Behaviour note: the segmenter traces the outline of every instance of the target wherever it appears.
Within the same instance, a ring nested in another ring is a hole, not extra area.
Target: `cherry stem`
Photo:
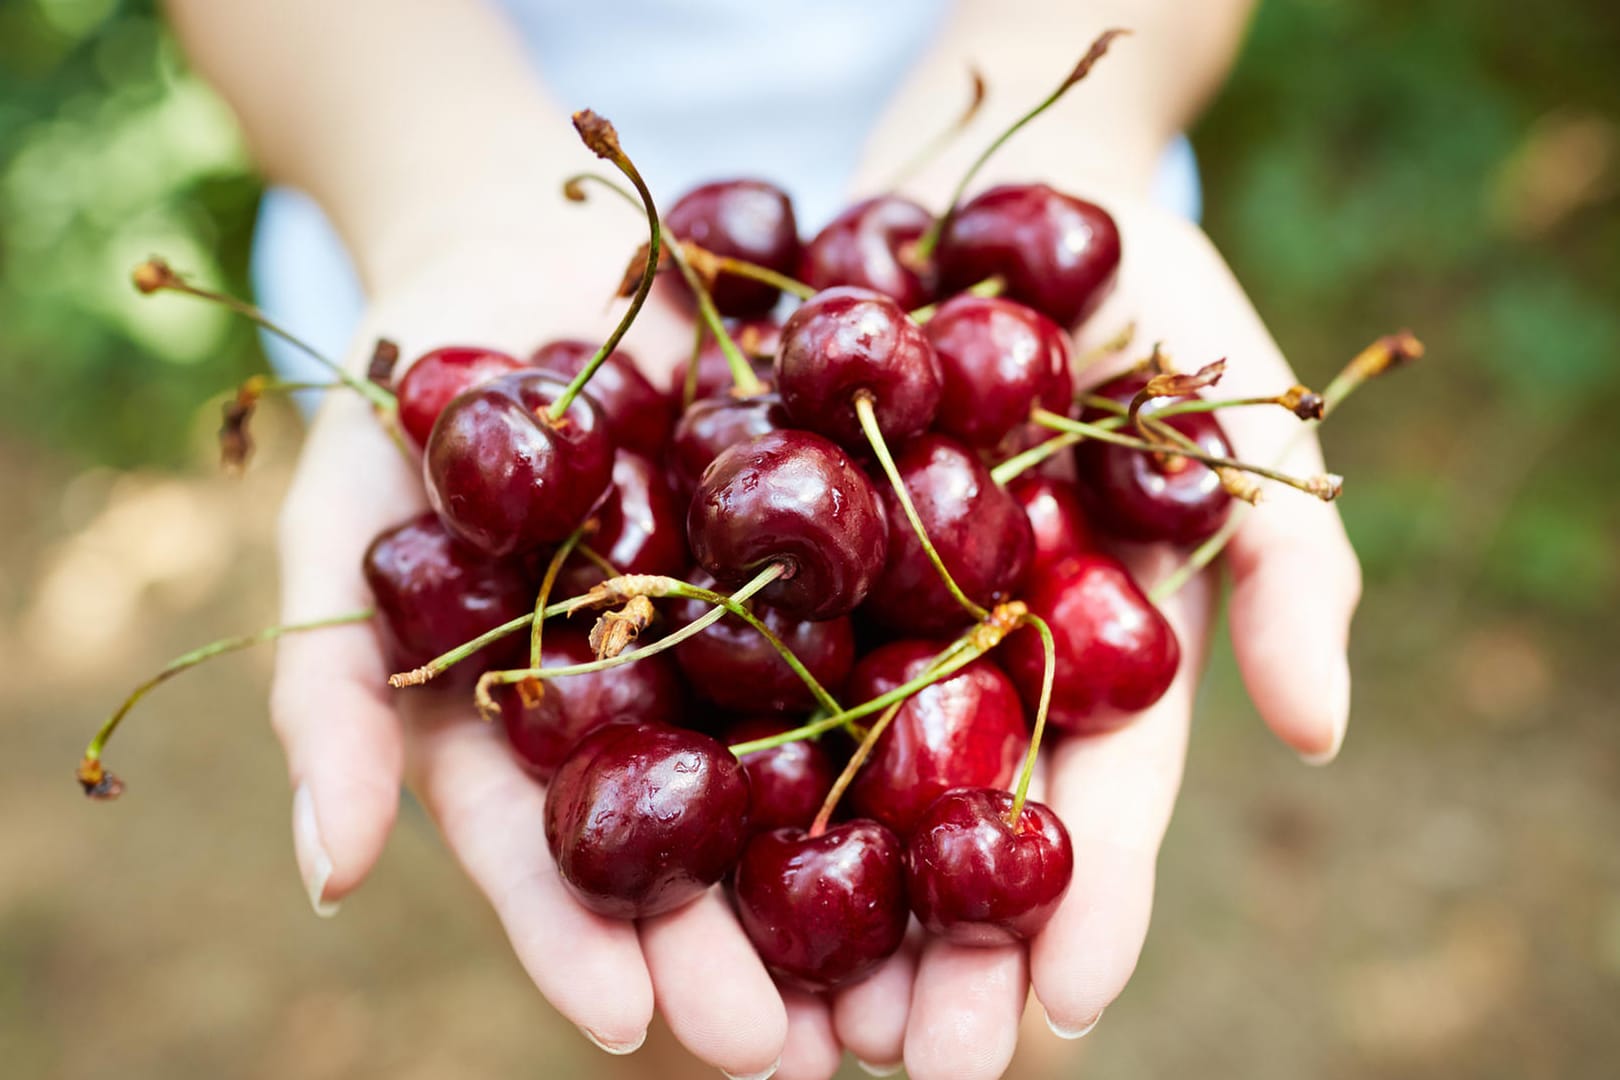
[[[694,297],[700,316],[700,324],[707,327],[719,346],[731,372],[735,389],[743,397],[757,396],[766,389],[754,373],[751,365],[727,330],[707,288],[691,265],[682,244],[676,243],[665,247]],[[571,201],[584,201],[583,189],[584,182],[593,182],[613,192],[639,210],[643,208],[639,200],[617,183],[596,173],[584,172],[568,177],[563,186],[564,195]]]
[[[1031,412],[1031,420],[1038,425],[1147,453],[1193,459],[1213,468],[1227,468],[1252,473],[1296,489],[1326,501],[1336,498],[1342,487],[1342,479],[1329,474],[1303,479],[1266,466],[1256,465],[1203,452],[1189,439],[1165,425],[1162,432],[1175,441],[1173,446],[1125,435],[1106,426],[1078,421],[1038,407]]]
[[[1005,289],[1005,280],[997,274],[976,283],[962,292],[980,298],[992,298],[1000,295]],[[925,324],[936,314],[943,301],[936,301],[908,313],[913,322]]]
[[[707,276],[725,273],[763,283],[802,299],[808,299],[817,293],[812,286],[762,265],[713,252],[691,241],[683,240],[679,244],[690,265]]]
[[[588,109],[573,114],[574,126],[587,146],[599,157],[610,162],[634,185],[648,222],[649,238],[645,268],[629,306],[614,330],[551,406],[548,414],[552,423],[561,422],[573,401],[615,349],[639,313],[652,289],[657,274],[661,244],[661,223],[650,191],[636,168],[619,144],[617,134],[610,123]]]
[[[1210,399],[1198,398],[1173,402],[1156,409],[1150,414],[1153,419],[1162,420],[1181,415],[1218,412],[1226,409],[1253,406],[1281,406],[1293,412],[1303,420],[1320,418],[1313,415],[1299,415],[1300,403],[1288,394],[1224,399]],[[1081,397],[1080,401],[1085,407],[1103,409],[1120,416],[1128,416],[1129,406],[1113,399],[1089,394]],[[1325,398],[1310,395],[1323,404],[1325,409]]]
[[[890,703],[863,737],[849,760],[831,787],[808,830],[808,836],[813,839],[823,834],[840,800],[871,753],[877,741],[886,730],[905,703],[905,698]]]
[[[987,86],[982,72],[976,67],[970,65],[968,71],[971,82],[971,96],[964,110],[946,126],[918,148],[913,154],[891,177],[884,190],[892,192],[897,190],[925,167],[936,159],[956,137],[963,133],[980,111],[987,95]]]
[[[271,626],[252,634],[222,639],[203,646],[172,660],[153,676],[135,687],[113,714],[106,720],[87,746],[76,774],[87,795],[100,798],[115,798],[122,790],[122,783],[103,767],[100,760],[106,745],[125,717],[148,692],[174,676],[216,656],[243,650],[291,634],[365,622],[375,615],[374,609],[366,609],[306,622]]]
[[[695,324],[692,348],[682,387],[682,410],[688,409],[697,395],[700,358],[703,345],[707,337],[707,326],[701,321]]]
[[[855,392],[853,403],[860,425],[881,465],[924,552],[953,598],[978,621],[989,617],[988,610],[967,597],[956,583],[930,539],[886,443],[875,416],[873,395],[867,389]]]
[[[1007,459],[991,469],[991,476],[998,485],[1004,486],[1022,473],[1042,463],[1054,455],[1084,440],[1085,436],[1073,433],[1062,433],[1045,440],[1033,447]]]
[[[1328,385],[1321,395],[1323,403],[1321,419],[1306,422],[1285,445],[1275,460],[1280,464],[1325,421],[1339,405],[1367,381],[1422,357],[1425,347],[1410,331],[1402,331],[1379,339],[1357,354]],[[1151,603],[1160,604],[1178,591],[1216,559],[1238,530],[1251,507],[1245,503],[1236,504],[1220,529],[1194,549],[1183,563],[1153,587],[1148,593]]]
[[[1014,797],[1007,823],[1016,830],[1036,764],[1040,745],[1047,719],[1055,676],[1055,643],[1049,626],[1041,616],[1026,612],[1020,620],[1024,625],[1033,627],[1041,638],[1044,656],[1042,683],[1028,750],[1014,793]]]
[[[587,532],[594,530],[595,518],[589,518],[573,531],[558,547],[549,562],[538,591],[531,622],[530,663],[533,668],[542,665],[542,639],[545,622],[545,610],[556,581],[566,561]]]
[[[510,684],[532,679],[545,680],[595,672],[635,662],[667,650],[705,630],[730,612],[726,606],[716,606],[692,622],[645,648],[580,664],[494,671],[486,672],[479,680],[480,689],[495,684]],[[739,605],[787,572],[787,564],[776,562],[767,566],[746,584],[731,595],[730,599]],[[696,588],[674,580],[649,576],[649,580],[662,582],[668,590],[656,594],[661,596],[682,595],[682,590]]]
[[[423,685],[485,647],[531,625],[535,617],[533,613],[525,613],[495,627],[444,653],[418,668],[389,675],[388,684],[395,689]],[[542,619],[571,614],[577,610],[607,602],[604,598],[583,594],[548,606],[541,612]]]
[[[1107,50],[1114,39],[1130,32],[1122,29],[1109,29],[1099,36],[1076,65],[1050,94],[999,134],[973,162],[958,183],[944,212],[938,216],[916,245],[915,256],[919,262],[930,258],[940,238],[972,180],[993,155],[1021,129],[1061,99],[1068,90],[1082,80]]]

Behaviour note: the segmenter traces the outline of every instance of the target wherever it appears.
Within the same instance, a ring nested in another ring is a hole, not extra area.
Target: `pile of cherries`
[[[912,914],[928,931],[968,945],[1019,941],[1039,932],[1069,887],[1074,859],[1064,823],[1027,793],[1044,726],[1077,738],[1116,729],[1167,691],[1182,655],[1173,629],[1115,554],[1121,541],[1197,545],[1219,533],[1243,487],[1214,406],[1197,395],[1216,375],[1176,376],[1157,358],[1077,394],[1070,336],[1111,289],[1121,258],[1120,232],[1105,209],[1042,184],[1006,184],[953,203],[942,216],[892,193],[853,205],[805,244],[786,193],[760,180],[727,180],[691,190],[662,217],[607,122],[586,112],[574,119],[587,144],[633,182],[651,237],[632,269],[634,300],[609,342],[551,341],[524,357],[462,344],[432,349],[396,375],[380,364],[364,387],[421,471],[431,510],[378,535],[363,560],[395,686],[470,695],[546,792],[544,832],[562,878],[584,906],[611,917],[642,918],[673,910],[723,882],[760,957],[781,980],[820,990],[861,978],[899,947]],[[656,284],[697,312],[695,345],[668,386],[653,386],[616,343]],[[117,794],[99,750],[134,696],[93,742],[79,775],[88,792]],[[1319,417],[1322,401],[1297,387],[1274,401]],[[150,264],[141,287],[200,292]]]

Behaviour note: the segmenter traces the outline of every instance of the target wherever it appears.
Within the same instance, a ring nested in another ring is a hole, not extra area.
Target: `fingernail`
[[[859,1068],[870,1075],[878,1077],[886,1077],[894,1075],[902,1069],[902,1063],[895,1063],[887,1065],[878,1065],[857,1059],[857,1064]]]
[[[1046,1021],[1049,1028],[1055,1035],[1066,1040],[1076,1040],[1085,1036],[1094,1029],[1103,1014],[1099,1012],[1089,1020],[1074,1028],[1065,1027],[1056,1022],[1048,1012]]]
[[[1301,755],[1303,761],[1308,765],[1321,766],[1331,763],[1338,756],[1347,732],[1350,704],[1350,675],[1347,658],[1341,656],[1334,664],[1327,688],[1327,701],[1331,710],[1330,717],[1333,727],[1333,736],[1329,747],[1321,752]]]
[[[763,1071],[750,1074],[734,1074],[722,1069],[722,1074],[732,1080],[768,1080],[778,1071],[781,1061],[780,1056],[776,1061]]]
[[[296,858],[309,900],[316,915],[322,918],[330,918],[338,912],[341,903],[324,899],[325,888],[334,871],[333,863],[322,842],[312,796],[306,784],[300,784],[293,797],[293,828]]]
[[[648,1033],[645,1029],[632,1041],[625,1043],[617,1043],[602,1039],[585,1027],[581,1026],[580,1030],[590,1042],[603,1051],[612,1055],[621,1056],[630,1054],[638,1050],[644,1043]]]

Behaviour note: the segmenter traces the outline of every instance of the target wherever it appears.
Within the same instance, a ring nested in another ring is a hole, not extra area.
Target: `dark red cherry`
[[[789,429],[792,425],[778,395],[770,393],[746,398],[719,396],[696,401],[686,409],[677,425],[668,455],[670,481],[677,491],[689,496],[697,487],[707,466],[723,451],[768,432]]]
[[[542,780],[549,780],[568,751],[585,735],[607,723],[622,720],[679,725],[684,719],[686,691],[676,666],[667,653],[658,653],[616,668],[545,680],[538,704],[527,706],[514,685],[497,686],[494,695],[501,708],[503,725],[510,744],[525,767]],[[584,627],[548,626],[542,640],[542,665],[550,667],[587,663],[595,659]],[[528,634],[518,635],[527,658]]]
[[[600,407],[608,430],[616,446],[652,456],[660,455],[667,446],[674,422],[674,405],[647,380],[629,354],[616,350],[593,375],[585,390]],[[530,366],[559,373],[570,379],[579,374],[598,349],[597,343],[578,340],[558,340],[540,346],[530,358]]]
[[[928,434],[907,443],[895,462],[930,540],[957,584],[968,597],[986,608],[1011,598],[1027,574],[1032,548],[1031,524],[1017,502],[997,484],[976,454],[944,435]],[[865,611],[883,624],[917,635],[943,632],[972,622],[972,616],[952,597],[924,551],[891,486],[881,488],[888,517],[888,555],[883,572],[866,600]]]
[[[768,383],[772,377],[772,363],[780,341],[780,326],[771,319],[736,321],[729,328],[734,342],[748,360],[755,375]],[[697,363],[698,373],[691,402],[728,395],[734,384],[731,370],[720,345],[710,336],[699,350]],[[685,402],[687,373],[692,360],[689,348],[681,356],[671,375],[669,397],[674,402]]]
[[[673,650],[680,666],[697,693],[722,708],[738,712],[808,712],[816,703],[801,680],[758,631],[730,614]],[[855,660],[854,631],[847,616],[813,622],[797,619],[776,608],[757,604],[754,612],[831,694],[840,690]],[[669,609],[672,627],[684,626],[710,610],[710,605],[694,599],[674,602]],[[696,576],[692,583],[705,588],[714,588],[714,580],[705,574]]]
[[[749,826],[753,834],[785,827],[808,828],[833,785],[837,773],[832,756],[823,742],[813,739],[804,739],[748,754],[740,758],[749,778],[750,797]],[[740,721],[726,730],[725,741],[733,745],[782,733],[795,725],[776,717],[756,717]]]
[[[747,844],[737,868],[734,889],[739,918],[762,961],[780,980],[818,992],[850,983],[867,974],[900,947],[909,919],[904,883],[903,845],[891,831],[873,820],[856,820],[833,826],[814,838],[801,829],[784,828],[757,835]]]
[[[1095,534],[1084,512],[1076,486],[1071,482],[1027,471],[1007,484],[1007,492],[1022,508],[1032,527],[1033,551],[1030,573],[1037,576],[1063,557],[1097,549]]]
[[[913,910],[926,930],[960,944],[984,947],[1030,939],[1045,926],[1066,893],[1073,874],[1073,853],[1068,832],[1055,813],[1045,805],[1026,799],[1015,827],[1008,822],[1014,798],[1008,791],[983,788],[960,788],[942,795],[921,814],[907,846],[908,890]]]
[[[847,797],[852,814],[876,819],[903,837],[910,834],[918,817],[943,791],[960,786],[1003,786],[1011,782],[1026,752],[1029,736],[1018,691],[1004,673],[987,659],[979,659],[952,675],[914,694],[898,711],[851,785]],[[943,642],[906,640],[881,647],[861,659],[849,681],[849,700],[865,701],[892,690],[922,674],[943,647]]]
[[[683,512],[661,468],[642,454],[620,449],[613,464],[611,489],[595,514],[599,527],[583,540],[622,574],[652,574],[681,576],[689,565]],[[576,554],[568,560],[553,593],[558,599],[580,594],[607,577],[595,564]]]
[[[933,294],[930,276],[913,269],[906,261],[905,249],[914,244],[932,224],[933,215],[919,204],[897,195],[884,195],[858,202],[838,215],[804,248],[799,278],[818,290],[847,285],[869,289],[891,297],[907,312],[929,304]]]
[[[429,437],[424,460],[424,478],[430,502],[451,531],[488,554],[497,556],[528,551],[566,538],[594,509],[611,482],[614,448],[597,405],[585,394],[575,397],[561,421],[551,421],[548,411],[567,386],[555,376],[536,371],[522,371],[495,378],[466,392],[447,405]]]
[[[665,215],[666,226],[676,238],[691,241],[713,253],[757,264],[790,276],[797,271],[800,245],[791,198],[780,188],[759,180],[738,179],[701,185],[680,198]],[[766,315],[775,305],[780,293],[773,286],[722,272],[709,290],[720,314],[737,317]],[[690,305],[690,294],[677,275],[664,276]]]
[[[655,724],[612,723],[587,734],[566,756],[549,786],[545,806],[545,834],[563,881],[584,906],[602,915],[639,919],[672,910],[693,900],[726,875],[736,863],[746,835],[749,792],[745,770],[723,743],[699,732]]]
[[[897,441],[924,431],[933,419],[940,400],[943,378],[938,360],[921,329],[893,299],[869,289],[840,287],[822,291],[802,304],[785,323],[775,365],[776,388],[796,423],[854,449],[868,446],[853,405],[857,392],[871,393],[878,425],[887,441]]]
[[[1117,729],[1161,697],[1173,681],[1180,658],[1179,644],[1170,624],[1135,583],[1122,563],[1110,556],[1094,552],[1067,557],[1033,578],[1022,597],[1031,612],[1046,619],[1055,638],[1056,665],[1049,720],[1058,729],[1085,734]],[[1039,698],[1044,661],[1041,641],[1034,630],[1025,628],[1010,635],[995,656],[1020,690],[1027,707],[1033,711]]]
[[[725,588],[736,589],[772,563],[782,563],[788,572],[758,593],[762,600],[800,619],[824,620],[847,614],[864,599],[883,568],[889,530],[882,503],[873,484],[838,445],[807,431],[774,431],[724,451],[710,464],[690,503],[687,524],[689,545],[698,563]]]
[[[1038,183],[996,186],[965,202],[952,216],[935,253],[941,294],[949,295],[995,275],[1006,281],[1006,296],[1033,307],[1066,328],[1074,328],[1093,311],[1113,286],[1121,256],[1120,234],[1112,216],[1101,207]]]
[[[1089,439],[1076,446],[1074,459],[1083,502],[1098,525],[1123,538],[1140,541],[1195,545],[1217,532],[1230,512],[1231,499],[1217,474],[1204,464],[1181,457],[1163,457]],[[1213,456],[1232,457],[1232,447],[1213,413],[1189,413],[1168,418],[1165,422]],[[1091,393],[1128,404],[1148,381],[1145,373],[1117,377]],[[1150,399],[1140,411],[1147,415],[1174,402],[1195,399],[1197,395]],[[1092,422],[1111,414],[1099,409],[1086,409],[1081,418]]]
[[[363,574],[375,600],[381,635],[390,668],[397,672],[415,668],[492,628],[532,610],[536,587],[519,560],[491,558],[453,537],[430,511],[380,534],[367,549],[363,561]],[[515,659],[512,638],[490,645],[453,671],[477,672]]]
[[[995,447],[1028,421],[1034,405],[1067,415],[1073,394],[1070,345],[1066,332],[1038,311],[1010,300],[961,295],[944,302],[924,329],[939,359],[944,378],[942,399],[935,421],[935,428],[979,449]]]
[[[497,376],[516,371],[524,365],[516,358],[498,351],[474,347],[453,346],[430,350],[412,363],[399,380],[396,387],[400,423],[417,447],[424,447],[439,415],[450,401],[472,387]]]

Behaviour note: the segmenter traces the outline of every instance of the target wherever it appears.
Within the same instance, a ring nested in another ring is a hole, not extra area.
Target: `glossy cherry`
[[[592,376],[585,390],[600,407],[608,431],[616,446],[652,456],[660,455],[667,446],[674,422],[673,403],[648,381],[629,354],[616,349]],[[596,353],[599,344],[580,340],[556,340],[539,347],[530,358],[530,366],[558,373],[570,379],[577,375]]]
[[[1007,483],[1007,492],[1022,508],[1032,527],[1033,545],[1030,573],[1037,576],[1064,557],[1097,549],[1095,530],[1087,519],[1076,484],[1035,472],[1025,472]]]
[[[881,499],[871,482],[835,443],[807,431],[774,431],[725,450],[710,464],[691,501],[687,521],[689,545],[698,563],[726,588],[737,588],[773,562],[785,565],[787,573],[761,590],[760,599],[798,618],[820,620],[845,615],[864,599],[883,568],[889,530]]]
[[[677,424],[667,458],[671,483],[679,491],[688,496],[696,489],[706,468],[722,451],[768,432],[788,429],[793,426],[778,394],[769,393],[745,398],[719,396],[696,401],[685,410]]]
[[[424,447],[439,415],[450,401],[472,387],[488,380],[520,369],[524,365],[517,359],[500,351],[466,346],[450,346],[432,350],[419,357],[398,380],[396,389],[400,423],[417,447]]]
[[[796,273],[801,249],[791,198],[778,187],[759,180],[739,179],[701,185],[680,198],[664,216],[668,230],[677,238],[693,242],[715,254],[744,260],[789,275]],[[780,295],[774,286],[722,272],[709,289],[719,313],[736,318],[768,314]],[[690,294],[677,275],[665,275],[680,297],[690,303]]]
[[[916,693],[901,706],[849,788],[847,800],[852,815],[878,820],[904,838],[909,835],[922,812],[943,792],[959,786],[1003,786],[1011,782],[1026,753],[1029,735],[1018,691],[1006,675],[987,659],[978,659],[952,675]],[[909,640],[882,646],[861,659],[849,681],[849,700],[862,702],[889,691],[922,674],[942,648],[942,642]]]
[[[1048,922],[1068,889],[1073,875],[1073,851],[1067,830],[1050,807],[1026,800],[1015,826],[1008,823],[1014,796],[1005,790],[960,787],[941,796],[921,813],[907,846],[907,881],[912,907],[925,929],[960,944],[980,946],[1003,945],[1032,937]]]
[[[808,828],[831,788],[837,773],[833,758],[823,741],[803,739],[747,754],[740,759],[749,777],[750,800],[749,827],[753,834],[786,827]],[[724,738],[729,746],[781,733],[794,725],[777,717],[755,717],[740,721],[728,728]]]
[[[378,610],[378,624],[389,665],[394,672],[407,670],[421,665],[488,630],[532,610],[536,585],[518,560],[492,558],[453,537],[433,513],[427,512],[380,534],[366,550],[361,568]],[[452,671],[477,672],[515,659],[512,639],[488,646]]]
[[[891,443],[922,432],[932,422],[941,396],[943,377],[938,359],[921,328],[898,303],[883,294],[857,287],[839,287],[822,291],[803,303],[785,323],[774,369],[776,387],[795,423],[854,449],[869,445],[857,418],[854,402],[857,392],[872,394],[877,425]]]
[[[675,909],[695,899],[733,869],[746,836],[749,786],[742,766],[723,743],[698,732],[656,724],[611,723],[588,733],[565,757],[548,787],[544,822],[547,842],[564,882],[579,901],[596,913],[619,918],[642,918]]]
[[[934,216],[916,202],[893,194],[874,197],[852,205],[827,224],[804,249],[799,278],[818,290],[847,285],[873,290],[893,298],[904,310],[911,311],[928,304],[933,296],[931,274],[908,265],[905,251],[929,229]]]
[[[903,845],[893,832],[873,820],[856,820],[833,826],[814,838],[801,829],[785,828],[759,834],[748,843],[737,866],[734,889],[739,918],[762,961],[778,978],[804,989],[821,991],[856,981],[900,948],[910,916],[905,893]]]
[[[497,556],[523,552],[564,539],[591,513],[610,485],[615,450],[598,407],[586,394],[575,397],[561,421],[551,421],[548,409],[563,393],[566,383],[545,372],[521,371],[491,379],[456,398],[443,410],[427,444],[423,468],[429,501],[451,531],[488,554]]]
[[[683,722],[687,692],[676,666],[667,653],[658,653],[617,668],[545,680],[538,703],[527,706],[514,684],[497,686],[493,692],[501,708],[503,726],[509,741],[524,767],[544,781],[551,777],[566,754],[584,735],[608,723],[624,720],[677,725]],[[583,627],[547,626],[542,642],[542,665],[551,667],[587,663],[596,658]],[[526,646],[527,635],[517,637]]]
[[[691,562],[686,547],[684,513],[661,468],[642,454],[622,450],[615,456],[609,492],[594,514],[599,526],[584,541],[621,573],[682,575]],[[577,595],[607,577],[603,570],[577,553],[567,561],[553,592],[558,598]]]
[[[1075,446],[1074,460],[1083,501],[1094,521],[1116,535],[1138,541],[1195,545],[1218,531],[1230,512],[1231,500],[1218,475],[1205,464],[1182,457],[1154,455],[1090,439]],[[1232,457],[1232,447],[1214,413],[1188,413],[1168,418],[1165,422],[1212,456]],[[1145,385],[1149,376],[1139,372],[1114,379],[1091,392],[1127,405]],[[1150,399],[1140,411],[1147,416],[1173,402],[1196,399],[1196,395]],[[1087,409],[1081,417],[1091,422],[1112,414],[1102,409]]]
[[[1172,683],[1180,660],[1180,646],[1170,623],[1142,592],[1121,562],[1110,556],[1095,552],[1066,557],[1033,578],[1022,596],[1031,612],[1046,619],[1055,638],[1056,662],[1049,720],[1056,728],[1082,735],[1115,729],[1158,700]],[[1027,706],[1033,709],[1039,697],[1044,661],[1041,643],[1034,630],[1025,628],[1010,635],[995,655],[1017,686]]]
[[[747,359],[755,375],[765,382],[770,382],[773,359],[780,342],[780,324],[768,319],[733,321],[728,329],[735,343]],[[697,354],[698,373],[691,400],[696,401],[727,395],[734,385],[734,378],[721,346],[709,336]],[[686,401],[686,381],[691,359],[690,350],[686,350],[672,371],[668,393],[671,401],[679,403]]]
[[[722,708],[737,712],[808,712],[816,703],[804,683],[757,630],[730,614],[673,649],[676,660],[699,695]],[[840,690],[855,661],[855,633],[847,616],[819,621],[801,620],[768,605],[756,605],[755,615],[795,654],[804,667],[832,694]],[[707,612],[711,605],[695,600],[678,600],[668,607],[672,626],[683,626]],[[715,582],[707,575],[698,575],[692,584],[711,589]]]
[[[1120,234],[1112,216],[1099,206],[1058,191],[1045,184],[1016,184],[993,187],[958,207],[943,234],[935,254],[942,294],[954,293],[995,275],[1006,281],[1006,295],[1040,311],[1063,327],[1073,329],[1097,307],[1114,283],[1121,256]]]
[[[1073,397],[1070,342],[1065,331],[1037,310],[1011,300],[963,294],[944,302],[923,328],[940,361],[944,382],[935,428],[977,448],[994,448],[1029,420],[1031,410],[1035,405],[1066,414]]]
[[[976,454],[944,435],[928,434],[910,441],[899,454],[895,463],[929,538],[961,591],[985,608],[1012,597],[1027,575],[1032,549],[1031,524],[1018,503],[993,478]],[[952,597],[921,545],[891,486],[881,489],[889,521],[888,554],[882,574],[866,600],[865,611],[881,623],[912,633],[938,633],[971,623],[973,617]]]

